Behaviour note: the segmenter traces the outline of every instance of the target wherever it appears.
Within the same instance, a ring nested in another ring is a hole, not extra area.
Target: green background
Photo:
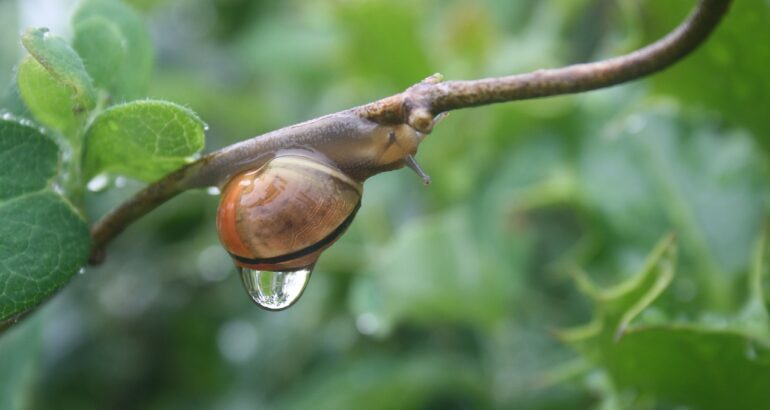
[[[738,0],[715,36],[690,58],[654,78],[591,93],[452,112],[422,144],[417,159],[434,181],[428,188],[408,169],[379,175],[366,182],[362,209],[347,234],[322,256],[303,299],[287,311],[269,313],[252,305],[216,235],[214,221],[218,197],[205,191],[186,192],[132,226],[109,247],[106,262],[77,276],[41,309],[0,336],[0,408],[216,408],[221,409],[460,408],[573,409],[762,408],[770,403],[770,332],[765,297],[763,224],[767,214],[769,129],[770,3],[762,0]],[[278,128],[393,94],[437,71],[450,80],[502,75],[616,56],[659,38],[685,16],[693,0],[487,0],[483,1],[377,0],[351,1],[133,0],[148,27],[154,51],[131,49],[119,58],[134,64],[123,83],[110,83],[111,66],[87,65],[97,85],[113,89],[116,96],[128,96],[134,83],[146,81],[146,67],[155,62],[147,93],[130,96],[169,100],[193,110],[208,125],[205,152]],[[10,84],[23,54],[18,35],[29,25],[67,27],[71,16],[34,10],[35,2],[0,0],[0,85]],[[124,176],[110,175],[107,189],[83,194],[91,222],[144,185]],[[0,109],[29,115],[14,91],[7,92]],[[82,28],[98,32],[110,23],[92,21]],[[70,40],[84,32],[56,32]]]

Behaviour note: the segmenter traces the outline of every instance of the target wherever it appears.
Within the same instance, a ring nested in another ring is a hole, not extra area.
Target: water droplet
[[[209,124],[205,123],[203,125],[203,130],[205,131],[209,131],[210,128]]]
[[[3,112],[0,116],[3,120],[5,120],[9,121],[14,119],[14,115],[9,112]]]
[[[85,274],[86,270],[86,268],[85,267],[81,267],[81,269],[80,267],[77,273],[80,275],[81,275]]]
[[[208,188],[206,192],[210,195],[214,196],[222,194],[219,188],[215,186],[213,186]]]
[[[88,190],[92,192],[96,192],[104,190],[109,184],[109,177],[105,174],[99,174],[90,180],[87,185]]]
[[[243,285],[247,292],[256,304],[265,309],[275,311],[286,309],[295,303],[301,296],[311,276],[312,267],[291,271],[263,271],[246,268],[239,268]]]

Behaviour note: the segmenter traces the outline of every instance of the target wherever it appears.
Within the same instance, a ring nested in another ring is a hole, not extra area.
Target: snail
[[[257,304],[270,310],[279,310],[288,307],[298,299],[320,254],[342,236],[353,220],[361,204],[364,181],[375,174],[407,166],[413,170],[428,184],[430,180],[413,157],[424,135],[406,125],[384,126],[351,114],[336,114],[282,130],[279,134],[263,136],[260,142],[271,148],[263,158],[244,159],[245,166],[237,163],[222,164],[222,172],[232,173],[223,185],[216,221],[220,240],[240,271],[245,287]],[[267,281],[259,275],[272,275]]]
[[[238,266],[259,270],[286,271],[312,266],[322,251],[339,238],[350,224],[360,206],[363,185],[329,164],[309,156],[281,155],[268,161],[258,169],[241,173],[229,181],[223,192],[217,215],[217,228],[222,242]]]

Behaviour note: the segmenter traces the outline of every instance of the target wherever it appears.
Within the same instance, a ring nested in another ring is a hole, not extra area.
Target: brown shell
[[[254,269],[279,271],[300,269],[314,264],[322,251],[339,238],[353,219],[360,204],[362,185],[344,174],[338,169],[312,158],[294,155],[275,157],[257,170],[239,174],[230,180],[223,190],[217,216],[217,227],[221,242],[233,257],[237,265]]]

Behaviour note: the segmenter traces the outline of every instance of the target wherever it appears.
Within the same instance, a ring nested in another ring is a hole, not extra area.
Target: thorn
[[[422,180],[424,185],[428,186],[431,182],[431,177],[427,175],[417,162],[413,155],[409,154],[405,160],[407,166],[415,172]]]

